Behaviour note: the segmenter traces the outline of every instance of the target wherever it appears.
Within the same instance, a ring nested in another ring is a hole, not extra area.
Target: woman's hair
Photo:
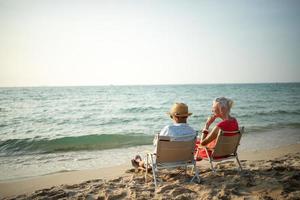
[[[219,103],[220,106],[224,108],[227,108],[229,112],[232,107],[234,102],[232,102],[234,101],[230,99],[225,97],[220,97],[218,98],[217,98],[213,101]]]

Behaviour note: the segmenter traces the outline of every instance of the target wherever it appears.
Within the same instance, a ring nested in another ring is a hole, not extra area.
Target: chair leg
[[[158,170],[156,168],[156,164],[154,164],[153,155],[151,154],[152,169],[154,182],[155,186],[155,190],[157,187],[156,172],[154,171]]]
[[[196,161],[193,166],[193,170],[195,171],[195,175],[193,177],[190,182],[193,182],[196,177],[199,184],[201,181],[201,177],[200,179],[198,168],[196,166]]]
[[[211,166],[211,171],[212,169],[213,173],[216,173],[216,170],[214,168],[211,157],[210,156],[206,147],[205,146],[205,150],[206,154]]]
[[[148,154],[146,154],[146,167],[145,180],[146,184],[147,182],[148,170],[149,162],[148,158]]]
[[[236,154],[236,159],[239,166],[239,170],[242,171],[242,168],[239,160],[237,155]]]
[[[194,169],[195,169],[194,164],[191,168],[191,173],[193,173]]]
[[[216,173],[216,171],[214,167],[211,159],[209,157],[210,166],[211,164],[211,170],[214,172],[212,173]]]
[[[199,148],[197,148],[196,153],[194,156],[194,160],[197,160],[197,157],[199,152]]]

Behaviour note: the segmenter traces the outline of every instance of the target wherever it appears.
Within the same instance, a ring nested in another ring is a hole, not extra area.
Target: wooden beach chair
[[[192,140],[188,141],[171,141],[171,138],[167,136],[161,136],[157,135],[157,144],[156,153],[148,153],[146,160],[146,171],[145,178],[147,182],[148,171],[148,167],[152,167],[153,178],[156,189],[157,187],[157,178],[159,170],[164,169],[180,167],[185,167],[186,171],[188,166],[192,166],[195,173],[190,182],[194,182],[195,177],[199,183],[200,182],[200,178],[198,170],[196,166],[196,162],[194,158],[194,154],[196,138],[194,134]]]
[[[237,150],[240,143],[240,140],[242,135],[244,131],[244,127],[241,127],[241,129],[237,131],[224,131],[220,130],[217,137],[215,147],[211,149],[207,147],[202,147],[198,148],[198,151],[202,148],[204,148],[207,156],[207,158],[202,158],[202,159],[210,162],[211,168],[214,173],[216,172],[216,171],[213,165],[213,162],[220,162],[225,160],[236,159],[236,160],[238,164],[240,172],[242,169],[238,156]],[[198,155],[198,152],[197,153],[196,155]]]

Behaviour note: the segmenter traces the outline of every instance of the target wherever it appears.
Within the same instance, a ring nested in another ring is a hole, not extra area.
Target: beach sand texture
[[[146,184],[143,172],[137,172],[133,169],[127,169],[123,175],[108,180],[104,179],[96,179],[74,184],[64,184],[43,189],[37,190],[34,192],[16,196],[12,196],[4,199],[300,199],[300,157],[299,144],[297,144],[266,151],[242,153],[240,157],[243,169],[242,173],[238,171],[235,161],[227,161],[216,165],[217,173],[212,173],[207,164],[202,161],[198,163],[199,165],[202,180],[200,184],[194,183],[188,183],[192,176],[190,173],[185,174],[183,170],[178,169],[172,170],[164,170],[160,173],[160,177],[163,181],[155,192],[152,177],[148,177],[148,181]],[[67,177],[63,174],[62,177]]]

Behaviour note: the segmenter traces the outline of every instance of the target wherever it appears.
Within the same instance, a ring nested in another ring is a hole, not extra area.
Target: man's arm
[[[169,134],[169,126],[165,126],[160,132],[159,135],[162,136],[168,136]]]

